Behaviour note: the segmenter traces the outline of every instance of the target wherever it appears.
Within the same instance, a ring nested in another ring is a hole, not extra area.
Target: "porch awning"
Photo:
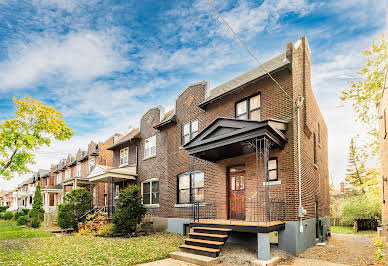
[[[41,190],[43,192],[62,192],[63,190],[63,186],[62,184],[58,184],[53,186],[42,187]]]
[[[96,165],[96,166],[90,174],[89,173],[88,179],[92,182],[108,182],[109,178],[113,178],[116,181],[132,180],[136,180],[137,175],[136,172],[136,167],[134,166],[130,166],[126,167],[118,168],[107,167],[99,165]]]
[[[199,158],[214,162],[225,159],[255,152],[255,149],[249,145],[244,145],[248,141],[257,138],[266,138],[272,142],[276,147],[283,148],[287,141],[287,139],[283,132],[287,127],[287,122],[279,120],[275,120],[271,119],[262,121],[245,120],[229,118],[217,118],[193,139],[185,145],[183,147],[187,150],[189,154]]]

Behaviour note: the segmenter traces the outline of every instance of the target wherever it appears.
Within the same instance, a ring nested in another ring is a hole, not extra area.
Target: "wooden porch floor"
[[[243,232],[269,232],[283,230],[285,227],[286,221],[257,222],[238,220],[216,219],[209,219],[207,220],[202,220],[190,223],[190,227],[199,226],[219,227],[224,228],[229,228],[234,231]]]

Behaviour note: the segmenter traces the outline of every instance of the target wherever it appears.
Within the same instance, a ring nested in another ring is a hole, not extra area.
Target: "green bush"
[[[27,225],[28,223],[28,217],[26,214],[25,216],[21,216],[16,220],[17,224],[17,225],[21,226],[22,225]]]
[[[41,225],[42,221],[39,217],[39,216],[36,215],[31,218],[30,219],[30,226],[34,228],[39,228]]]
[[[77,188],[66,194],[64,200],[64,204],[59,204],[62,206],[58,210],[58,216],[57,220],[58,224],[62,229],[73,228],[76,230],[78,229],[78,218],[84,215],[90,210],[90,206],[92,197],[89,191],[84,188]]]
[[[0,206],[0,213],[2,213],[6,211],[9,207],[10,206]]]
[[[75,224],[76,226],[76,221],[74,216],[72,214],[72,208],[71,204],[67,203],[63,203],[65,204],[59,204],[58,207],[57,223],[59,227],[63,229],[74,228]]]
[[[13,217],[13,213],[10,211],[5,211],[2,216],[3,219],[7,220],[11,220]]]
[[[136,231],[137,225],[140,223],[146,212],[146,210],[142,203],[141,197],[139,194],[139,189],[136,185],[132,185],[120,191],[119,197],[117,201],[117,206],[115,214],[113,215],[112,222],[114,225],[114,233],[118,235],[129,235]]]
[[[22,210],[18,210],[20,211],[15,212],[14,217],[13,217],[15,221],[17,221],[19,217],[24,216],[25,215],[23,211]]]
[[[28,215],[30,210],[31,209],[27,209],[25,208],[20,210],[24,212],[24,215]]]

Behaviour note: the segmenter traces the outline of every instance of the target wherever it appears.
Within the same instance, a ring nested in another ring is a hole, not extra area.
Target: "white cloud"
[[[119,71],[128,67],[129,63],[122,55],[123,51],[117,46],[120,42],[116,36],[116,33],[107,31],[103,32],[83,31],[82,32],[70,33],[64,36],[33,36],[31,41],[28,42],[22,41],[8,50],[8,60],[0,62],[0,91],[5,90],[33,86],[48,80],[53,79],[57,82],[64,81],[68,83],[75,82],[87,82],[95,78],[108,75],[115,71]]]

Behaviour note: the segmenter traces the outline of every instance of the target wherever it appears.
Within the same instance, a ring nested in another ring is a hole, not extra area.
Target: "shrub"
[[[22,210],[18,210],[20,211],[15,212],[14,217],[13,217],[15,221],[17,221],[19,217],[24,216],[25,215],[23,211]]]
[[[57,220],[58,224],[62,229],[73,228],[76,230],[78,229],[78,219],[90,210],[90,205],[92,197],[89,191],[84,188],[77,188],[66,194],[64,200],[65,204],[59,204],[62,206],[58,208],[58,216]]]
[[[59,204],[58,207],[57,223],[60,228],[65,229],[72,228],[75,224],[76,222],[73,215],[72,214],[72,207],[69,203],[65,203],[63,204]]]
[[[3,219],[7,220],[11,220],[13,217],[13,213],[10,211],[5,211],[2,216]]]
[[[30,217],[31,226],[35,228],[39,227],[44,218],[44,212],[42,198],[40,184],[40,182],[38,182],[34,195],[32,208],[28,213],[29,219]]]
[[[146,211],[145,207],[142,204],[141,196],[139,194],[139,189],[136,185],[132,185],[120,191],[119,197],[117,201],[117,206],[115,214],[113,216],[112,221],[114,225],[114,233],[120,235],[129,235],[136,231],[137,226],[145,215]]]
[[[28,215],[30,210],[31,209],[27,209],[25,208],[20,210],[24,212],[24,215]]]
[[[6,211],[9,207],[10,206],[0,206],[0,213],[2,213]]]
[[[16,220],[17,224],[17,225],[21,226],[22,225],[27,225],[28,223],[28,217],[26,214],[25,216],[21,216]]]

